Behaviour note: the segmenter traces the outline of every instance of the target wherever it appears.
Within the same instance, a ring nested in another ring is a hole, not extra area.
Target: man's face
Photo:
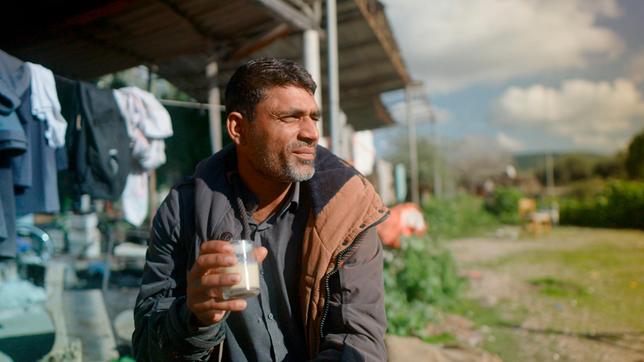
[[[245,140],[242,145],[251,164],[259,173],[272,180],[283,182],[305,181],[311,178],[315,171],[314,164],[316,153],[316,147],[319,136],[316,124],[320,117],[319,110],[312,94],[305,89],[293,86],[275,87],[266,90],[264,99],[257,104],[253,121],[247,123],[247,130]]]

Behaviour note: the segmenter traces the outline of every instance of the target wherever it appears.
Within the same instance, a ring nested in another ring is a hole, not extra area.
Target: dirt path
[[[494,238],[473,238],[451,241],[449,245],[463,272],[470,279],[470,287],[467,292],[467,297],[477,300],[484,306],[494,309],[506,321],[485,327],[491,329],[489,340],[502,339],[492,350],[500,355],[507,361],[615,361],[644,361],[644,331],[634,331],[617,324],[621,332],[632,332],[627,334],[610,335],[613,324],[605,324],[606,319],[578,306],[575,298],[563,299],[549,298],[540,293],[538,288],[528,282],[531,277],[544,275],[544,264],[538,263],[523,264],[519,267],[506,267],[508,259],[516,255],[549,251],[560,252],[575,251],[602,243],[621,243],[619,239],[608,235],[604,238],[588,237],[583,233],[565,232],[540,238],[517,238],[517,229],[501,230]],[[644,249],[644,234],[627,235],[627,243],[637,243]],[[644,287],[641,295],[644,299]]]

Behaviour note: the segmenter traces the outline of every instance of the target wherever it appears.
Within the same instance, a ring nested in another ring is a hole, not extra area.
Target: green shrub
[[[565,196],[581,200],[594,198],[602,192],[606,186],[606,181],[598,178],[591,178],[591,179],[579,181],[569,184],[566,189],[564,194]]]
[[[644,229],[644,182],[612,181],[607,183],[603,190],[596,197],[583,199],[571,198],[563,199],[560,206],[561,223],[564,224],[595,227],[628,228]]]
[[[389,258],[385,262],[385,285],[386,295],[385,302],[388,321],[388,332],[397,335],[411,335],[423,338],[428,338],[426,327],[429,322],[436,319],[436,307],[444,306],[456,298],[464,285],[465,279],[458,275],[455,261],[449,251],[441,246],[439,242],[427,238],[407,238],[403,240],[401,249],[393,251]]]
[[[450,198],[433,199],[423,205],[423,212],[429,226],[429,232],[431,236],[437,239],[451,239],[479,234],[484,231],[492,229],[498,226],[498,222],[491,214],[484,211],[482,207],[483,202],[481,198],[467,194],[459,194]]]
[[[518,203],[522,196],[521,191],[513,187],[497,187],[485,201],[484,206],[485,210],[497,216],[502,223],[509,224],[517,224],[520,222],[518,212]]]

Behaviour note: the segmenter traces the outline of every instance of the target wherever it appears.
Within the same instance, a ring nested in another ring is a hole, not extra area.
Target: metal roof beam
[[[363,82],[354,82],[345,85],[345,90],[341,92],[341,103],[349,101],[354,97],[360,97],[367,94],[377,95],[384,92],[399,89],[401,88],[401,81],[394,79],[389,75],[372,78]]]
[[[406,83],[411,82],[411,78],[408,72],[398,48],[387,19],[382,8],[380,6],[374,7],[369,5],[374,3],[371,3],[367,0],[354,0],[356,5],[360,10],[371,28],[387,53],[393,65],[396,69],[401,79]]]
[[[315,18],[311,17],[288,4],[284,1],[280,0],[254,0],[266,8],[280,21],[288,23],[291,26],[299,30],[303,30],[314,29],[319,30],[319,26]]]

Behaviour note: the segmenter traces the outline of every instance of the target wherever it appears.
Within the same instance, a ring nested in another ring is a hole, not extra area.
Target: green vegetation
[[[590,178],[592,179],[583,180],[571,183],[567,187],[562,197],[570,199],[585,200],[594,198],[598,196],[606,186],[607,181],[599,178]]]
[[[497,219],[491,214],[483,210],[483,202],[481,198],[465,194],[460,194],[451,198],[434,199],[423,205],[423,212],[429,224],[429,236],[422,238],[404,238],[401,250],[393,250],[385,262],[385,282],[386,296],[385,301],[388,320],[388,333],[399,335],[410,335],[419,337],[429,343],[446,344],[453,344],[456,338],[448,333],[429,335],[427,331],[427,324],[437,320],[442,312],[460,303],[461,293],[467,280],[459,275],[456,263],[451,253],[443,244],[446,240],[489,232],[499,226]]]
[[[480,271],[489,277],[486,288],[495,276],[511,276],[516,292],[499,289],[501,294],[494,294],[494,288],[488,292],[499,297],[491,306],[481,300],[457,299],[447,308],[448,312],[461,315],[473,321],[480,331],[486,331],[483,348],[498,355],[505,361],[538,361],[551,360],[555,354],[562,360],[594,360],[595,353],[611,353],[614,360],[630,360],[642,337],[638,337],[644,329],[644,233],[640,231],[567,227],[554,228],[550,235],[536,240],[518,240],[525,248],[506,253],[491,259],[481,258],[460,266],[467,269]],[[602,342],[608,338],[618,346],[636,346],[631,349],[624,347],[610,350]],[[499,246],[499,241],[491,240],[487,247]],[[508,283],[508,278],[500,278],[499,283]]]
[[[429,225],[429,234],[435,239],[445,240],[482,234],[493,230],[500,225],[499,221],[491,214],[483,210],[483,201],[481,198],[467,194],[459,194],[453,197],[438,199],[433,199],[423,205],[423,210],[425,218]]]
[[[625,162],[626,169],[628,174],[630,178],[635,179],[644,179],[644,130],[638,134],[638,135],[634,137],[629,145],[628,150],[627,156]]]
[[[613,178],[624,178],[627,174],[625,164],[627,155],[623,152],[619,152],[611,156],[588,153],[569,153],[553,154],[553,171],[554,181],[556,185],[566,185],[573,182],[593,178],[600,178],[604,179]],[[540,182],[545,185],[546,181],[545,153],[531,154],[515,155],[514,158],[517,169],[520,173],[525,175],[530,174],[535,175]]]
[[[447,312],[463,316],[474,322],[475,326],[480,330],[487,330],[487,336],[484,336],[483,348],[488,351],[498,355],[505,361],[521,361],[523,359],[517,346],[521,343],[519,339],[508,326],[516,324],[525,317],[527,311],[503,304],[492,307],[484,306],[480,301],[466,298],[462,298],[453,301],[445,310]]]
[[[524,251],[506,256],[488,264],[488,268],[519,276],[527,282],[535,286],[542,297],[565,306],[574,306],[572,311],[563,310],[550,317],[552,328],[572,328],[584,333],[590,329],[599,331],[644,330],[644,247],[644,233],[637,231],[619,231],[602,229],[562,228],[556,231],[542,243],[556,242],[570,247]],[[568,313],[563,320],[558,319],[558,314]],[[546,310],[534,311],[541,313],[550,313]]]
[[[593,176],[594,163],[603,162],[605,159],[594,159],[577,155],[565,155],[555,160],[553,167],[553,176],[556,184],[567,184],[575,181],[587,179]],[[546,184],[547,179],[545,166],[537,170],[536,175],[542,184]]]
[[[455,261],[450,252],[443,247],[438,241],[427,238],[408,238],[403,241],[401,250],[392,251],[393,255],[385,261],[385,282],[386,296],[385,301],[388,320],[388,332],[397,335],[412,335],[428,340],[427,324],[438,317],[436,307],[441,307],[449,304],[457,297],[464,286],[465,280],[458,275]]]
[[[402,249],[390,253],[385,263],[386,310],[391,334],[417,336],[429,343],[458,344],[456,337],[446,331],[431,335],[427,327],[429,322],[438,322],[445,313],[459,314],[473,321],[484,336],[483,347],[509,361],[551,359],[561,351],[555,336],[564,335],[591,341],[597,333],[644,331],[644,235],[640,232],[560,227],[538,240],[516,239],[516,243],[532,243],[526,248],[507,248],[516,252],[495,259],[462,266],[504,275],[498,283],[507,283],[507,275],[520,287],[516,292],[504,290],[489,306],[478,300],[463,298],[463,290],[467,281],[459,275],[453,256],[444,247],[446,240],[489,234],[501,224],[519,224],[518,203],[523,194],[515,187],[498,187],[485,199],[466,194],[443,198],[435,198],[422,205],[424,215],[429,225],[429,237],[403,239]],[[563,156],[555,159],[555,182],[559,187],[554,196],[537,200],[543,207],[560,204],[560,220],[561,224],[614,228],[644,228],[644,181],[626,180],[627,160],[638,154],[631,149],[615,156]]]
[[[500,222],[507,224],[519,224],[518,204],[523,194],[518,189],[511,187],[497,187],[486,200],[484,206],[485,210],[498,217]]]
[[[541,294],[554,297],[566,297],[570,296],[575,297],[584,296],[588,294],[586,288],[583,287],[573,282],[558,279],[551,277],[544,277],[530,280],[529,283],[534,286],[538,287]]]
[[[610,181],[595,197],[573,198],[565,198],[560,201],[561,224],[597,227],[630,228],[644,229],[644,182],[628,181]]]
[[[516,167],[518,172],[531,172],[537,169],[544,167],[545,161],[545,153],[525,153],[521,154],[514,154],[514,163]],[[569,153],[565,154],[553,154],[553,158],[555,162],[564,157],[569,156],[575,156],[585,158],[592,161],[597,160],[603,159],[606,157],[600,155],[589,153]]]
[[[423,339],[425,342],[433,344],[448,345],[452,345],[457,344],[457,339],[452,334],[448,333],[441,333],[439,334],[430,336]]]

